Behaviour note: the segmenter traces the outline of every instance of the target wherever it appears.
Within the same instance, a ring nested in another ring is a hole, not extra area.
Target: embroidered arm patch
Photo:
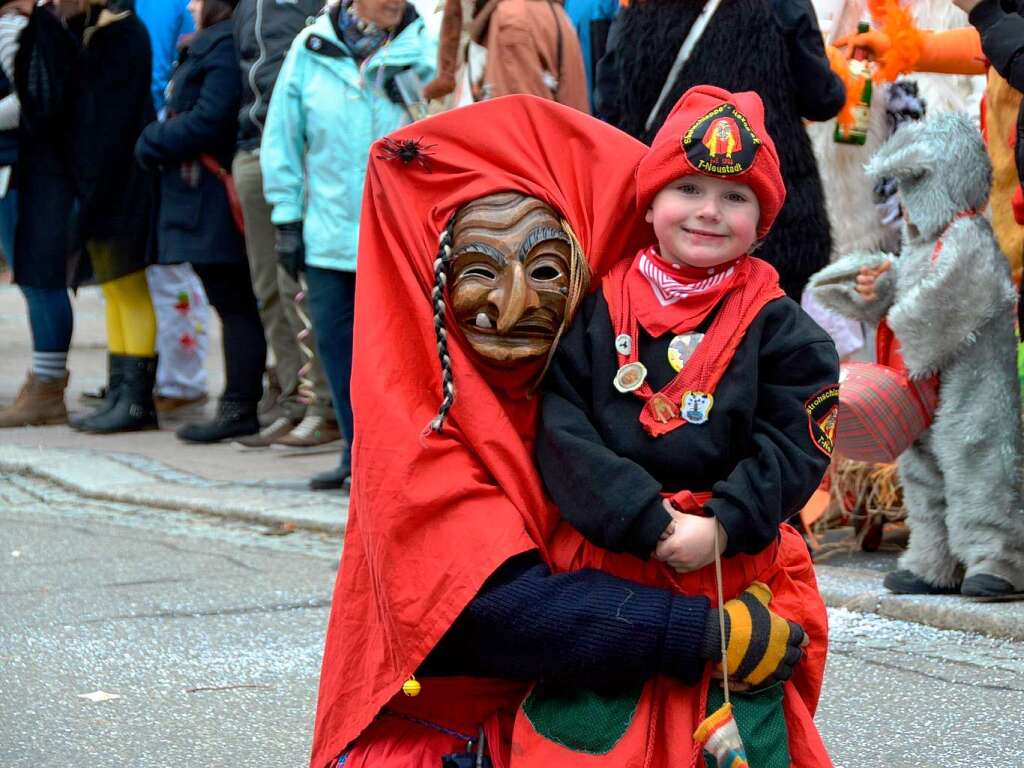
[[[805,408],[808,418],[809,433],[814,444],[827,456],[831,456],[833,451],[839,410],[839,385],[828,385],[814,394],[805,403]]]

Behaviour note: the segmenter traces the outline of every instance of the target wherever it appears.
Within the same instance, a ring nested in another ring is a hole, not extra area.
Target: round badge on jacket
[[[681,413],[684,420],[691,424],[698,425],[707,422],[714,403],[714,398],[711,393],[693,390],[688,390],[683,395],[681,401]]]
[[[680,372],[684,368],[691,358],[699,343],[704,337],[704,333],[687,333],[675,336],[670,342],[668,347],[667,354],[668,361],[670,365],[676,372]]]
[[[623,333],[615,337],[615,348],[618,354],[625,356],[631,355],[632,347],[632,338],[627,334]]]
[[[642,363],[638,362],[626,364],[619,368],[613,381],[615,388],[621,393],[630,393],[640,388],[643,384],[647,375],[647,369]]]

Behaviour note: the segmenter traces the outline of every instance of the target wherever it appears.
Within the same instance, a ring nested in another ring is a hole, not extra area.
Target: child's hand
[[[716,518],[681,513],[665,501],[666,509],[672,517],[672,521],[663,533],[654,553],[655,558],[666,563],[678,572],[687,572],[696,570],[714,561],[715,555],[715,527],[719,525]],[[719,539],[720,551],[724,550],[727,538],[723,529],[719,528]]]
[[[891,268],[891,262],[885,261],[880,266],[874,267],[865,267],[861,268],[856,279],[856,283],[855,290],[867,301],[874,301],[877,297],[875,287],[878,277]]]

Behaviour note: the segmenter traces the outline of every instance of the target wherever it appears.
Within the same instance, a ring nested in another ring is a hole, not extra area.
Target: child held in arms
[[[786,765],[829,764],[810,717],[816,705],[827,640],[824,610],[803,540],[783,521],[799,510],[817,487],[829,463],[838,409],[839,360],[832,339],[781,290],[774,267],[752,255],[771,227],[786,197],[776,149],[765,129],[763,104],[755,92],[735,93],[699,85],[684,93],[637,168],[637,198],[657,241],[613,269],[598,292],[588,298],[558,348],[545,381],[536,451],[544,482],[564,518],[583,537],[567,548],[564,533],[556,536],[555,561],[562,568],[596,567],[647,583],[670,584],[681,591],[714,597],[716,545],[722,559],[730,679],[758,689],[795,675],[773,699],[790,735]],[[766,658],[790,654],[803,626],[809,642],[801,664],[766,676]],[[779,627],[763,619],[760,608],[767,602],[791,623]],[[712,649],[720,640],[717,618],[707,622],[704,641]],[[710,669],[695,697],[709,690]],[[734,698],[740,732],[747,730]]]

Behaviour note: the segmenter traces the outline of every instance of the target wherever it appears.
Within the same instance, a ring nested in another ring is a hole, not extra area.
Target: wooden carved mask
[[[505,366],[547,356],[563,322],[570,282],[572,245],[555,211],[542,201],[519,193],[508,192],[486,196],[463,206],[455,215],[449,268],[449,296],[457,323],[474,351],[488,362]]]

